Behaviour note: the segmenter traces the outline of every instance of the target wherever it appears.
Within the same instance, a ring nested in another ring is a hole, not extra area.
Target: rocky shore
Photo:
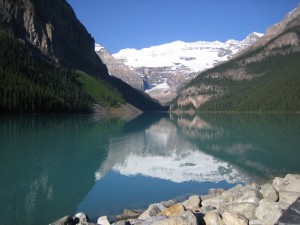
[[[151,204],[146,210],[131,210],[125,209],[123,213],[113,218],[109,218],[106,216],[100,216],[96,224],[105,225],[200,225],[271,225],[275,224],[282,225],[291,225],[300,224],[300,174],[288,174],[283,178],[277,177],[261,186],[254,183],[248,184],[244,186],[240,184],[228,190],[220,189],[210,189],[207,195],[201,196],[194,195],[182,202],[178,202],[174,200],[165,201],[160,203]],[[94,223],[90,223],[87,215],[83,213],[77,213],[74,217],[66,216],[51,224],[54,225],[95,225]]]

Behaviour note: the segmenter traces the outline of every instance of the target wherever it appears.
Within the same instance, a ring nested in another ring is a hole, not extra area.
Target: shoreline
[[[219,188],[215,188],[209,189],[207,195],[197,196],[199,195],[193,195],[183,202],[178,202],[174,200],[165,201],[149,205],[146,210],[134,210],[124,209],[123,213],[112,218],[100,214],[97,223],[90,223],[87,215],[81,211],[72,217],[66,216],[50,224],[53,225],[72,225],[76,224],[85,225],[94,225],[98,224],[105,225],[198,225],[267,225],[276,224],[280,225],[291,224],[300,224],[300,174],[288,174],[284,177],[276,177],[272,180],[260,185],[252,183],[243,186],[239,184],[230,189],[226,190]]]

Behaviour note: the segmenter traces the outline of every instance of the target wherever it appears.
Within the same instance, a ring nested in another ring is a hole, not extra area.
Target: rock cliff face
[[[95,45],[95,50],[97,54],[105,65],[107,66],[109,74],[122,80],[133,87],[140,90],[144,90],[143,83],[143,79],[141,75],[131,69],[122,62],[124,61],[114,58],[113,56],[107,49],[103,47],[98,44]]]
[[[94,50],[94,40],[77,18],[73,10],[65,0],[0,0],[0,18],[1,26],[13,33],[15,37],[22,39],[36,47],[44,54],[57,62],[62,62],[84,71],[92,75],[97,76],[101,75],[106,77],[107,73],[107,69],[106,67],[97,56]]]

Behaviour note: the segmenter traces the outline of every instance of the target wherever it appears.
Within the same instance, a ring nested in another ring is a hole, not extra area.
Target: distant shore
[[[207,195],[201,196],[193,195],[183,202],[179,202],[172,200],[152,204],[145,210],[133,210],[125,209],[123,213],[114,217],[100,216],[96,224],[107,225],[175,225],[179,224],[184,225],[265,225],[277,224],[279,225],[288,224],[296,224],[292,221],[299,221],[300,217],[300,174],[287,174],[284,178],[277,177],[261,186],[255,183],[251,183],[244,186],[239,184],[229,190],[219,189],[209,189]],[[72,217],[65,216],[50,225],[67,225],[71,224],[90,225],[96,225],[90,221],[87,214],[80,212]]]

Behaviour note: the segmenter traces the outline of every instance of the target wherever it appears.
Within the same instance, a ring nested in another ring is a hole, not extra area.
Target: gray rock
[[[222,188],[212,188],[208,190],[208,194],[214,196],[220,196],[225,190]]]
[[[121,220],[134,219],[138,218],[144,211],[142,210],[134,210],[124,209],[123,214],[119,215],[116,216],[117,220]]]
[[[245,187],[244,187],[239,190],[234,197],[233,202],[240,203],[246,202],[253,203],[258,205],[259,201],[263,198],[262,194],[257,190],[251,189],[249,189]]]
[[[210,198],[202,201],[201,203],[202,207],[209,206],[211,206],[217,209],[219,209],[223,204],[224,206],[224,198],[222,196],[218,196],[216,197]]]
[[[210,205],[206,206],[202,206],[200,210],[199,209],[199,213],[206,214],[216,209],[216,208]]]
[[[69,216],[66,216],[50,224],[51,225],[72,225],[74,224],[73,219],[73,218]]]
[[[298,180],[293,180],[286,186],[284,190],[286,191],[295,192],[300,192],[300,179],[296,179]]]
[[[275,202],[283,211],[287,210],[290,205],[291,204],[284,202],[282,202],[278,201],[280,202]]]
[[[89,220],[86,214],[81,212],[77,213],[75,216],[75,218],[78,218],[80,223],[84,223],[89,222]]]
[[[184,221],[187,221],[188,223],[188,224],[192,225],[196,224],[194,225],[197,225],[197,219],[195,215],[192,211],[188,210],[184,212],[183,212],[181,216],[182,219],[183,217]]]
[[[279,191],[283,190],[285,191],[289,191],[286,189],[289,184],[294,183],[292,182],[298,183],[297,179],[298,180],[300,180],[300,175],[298,174],[287,174],[284,178],[276,177],[275,178],[273,182],[274,187]],[[294,190],[293,188],[292,190]]]
[[[101,216],[103,217],[99,217],[97,221],[97,224],[104,225],[110,225],[110,221],[109,223],[107,216]]]
[[[197,225],[197,219],[195,215],[189,210],[187,211],[185,211],[181,216],[177,217],[173,217],[163,220],[157,222],[152,225]]]
[[[259,191],[260,190],[260,186],[258,184],[254,183],[249,183],[251,184],[247,184],[245,187],[249,189],[258,190]]]
[[[255,215],[256,215],[257,219],[261,220],[263,223],[268,224],[275,224],[276,222],[282,214],[282,210],[281,209],[276,203],[268,201],[263,199],[259,202],[259,206],[257,207]]]
[[[223,210],[222,209],[221,213],[228,211],[226,212],[233,212],[238,213],[242,215],[248,219],[248,220],[252,220],[256,219],[256,218],[255,214],[257,205],[253,203],[250,203],[247,202],[243,203],[233,203],[225,206]]]
[[[276,189],[277,191],[284,190],[284,189],[287,184],[288,183],[285,183],[284,179],[280,177],[275,177],[273,181],[273,185]]]
[[[114,225],[130,225],[130,222],[123,220],[122,221],[118,221],[118,222],[111,224]]]
[[[199,196],[195,195],[191,196],[190,195],[189,199],[183,202],[182,203],[186,209],[195,210],[199,209],[201,205],[201,198]]]
[[[275,202],[278,201],[279,197],[278,191],[276,189],[272,184],[268,184],[268,183],[266,184],[261,187],[261,191],[263,198],[269,201]]]
[[[162,201],[160,204],[164,205],[163,206],[167,208],[174,205],[178,203],[176,200],[169,200],[167,201]]]
[[[249,225],[263,225],[265,224],[261,221],[257,219],[255,220],[251,220],[249,221]]]
[[[155,203],[157,204],[151,204],[146,211],[141,214],[138,218],[138,219],[143,220],[145,220],[149,218],[150,217],[156,216],[158,213],[167,208],[165,207],[161,204],[159,203]]]
[[[167,217],[165,216],[158,216],[154,217],[151,217],[140,223],[142,225],[151,225],[156,223],[157,222],[167,219]]]
[[[206,214],[203,219],[204,219],[206,225],[223,225],[223,222],[221,217],[218,213],[214,212],[210,212]]]
[[[296,199],[300,196],[300,192],[295,192],[283,191],[279,191],[279,200],[280,202],[284,202],[290,204],[291,204],[296,201]]]
[[[296,180],[299,180],[300,178],[300,174],[287,174],[284,178],[284,180],[288,183],[290,183]]]
[[[232,203],[234,199],[234,197],[236,197],[239,193],[243,193],[241,191],[242,188],[245,188],[240,184],[239,184],[234,187],[228,190],[223,192],[221,196],[222,196],[224,203]]]
[[[283,214],[279,219],[277,223],[279,224],[277,225],[300,225],[300,198],[298,198]]]
[[[248,225],[248,221],[249,222],[247,218],[246,218],[242,215],[238,213],[232,212],[224,212],[222,215],[224,224],[229,225]]]
[[[140,225],[143,221],[144,223],[144,220],[136,219],[130,219],[126,220],[131,224],[129,225]]]

